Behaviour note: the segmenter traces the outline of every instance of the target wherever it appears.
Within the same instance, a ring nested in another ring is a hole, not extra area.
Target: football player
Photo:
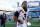
[[[30,21],[27,19],[27,1],[25,1],[22,3],[22,7],[18,7],[18,10],[15,12],[13,18],[14,16],[14,18],[17,22],[16,27],[27,27],[27,24],[26,23]]]

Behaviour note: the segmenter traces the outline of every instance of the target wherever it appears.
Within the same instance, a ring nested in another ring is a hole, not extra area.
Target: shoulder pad
[[[22,7],[18,7],[17,9],[18,13],[21,9],[22,10],[24,9]]]

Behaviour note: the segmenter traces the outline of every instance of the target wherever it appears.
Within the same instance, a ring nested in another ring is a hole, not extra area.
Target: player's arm
[[[31,22],[30,24],[28,17],[27,20],[27,25],[30,26],[31,26]]]
[[[15,20],[19,22],[21,24],[23,24],[23,21],[17,20],[19,19],[15,16],[13,16]]]
[[[14,20],[18,21],[18,19],[14,14],[13,18],[14,16]]]
[[[19,13],[17,12],[15,12],[13,17],[15,18],[13,19],[17,21],[21,24],[23,24],[23,21],[18,20]]]

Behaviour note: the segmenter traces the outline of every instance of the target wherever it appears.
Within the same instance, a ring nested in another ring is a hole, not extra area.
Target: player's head
[[[3,13],[3,17],[5,14],[6,13]]]
[[[27,5],[27,1],[23,1],[22,6],[23,7],[25,7],[26,9]]]

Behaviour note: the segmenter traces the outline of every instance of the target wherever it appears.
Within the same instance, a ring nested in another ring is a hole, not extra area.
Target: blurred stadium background
[[[30,22],[31,22],[32,25],[27,27],[40,27],[40,1],[29,1],[27,7],[29,11],[27,17],[28,17]],[[16,27],[16,22],[13,18],[14,13],[16,10],[13,11],[4,9],[3,11],[3,8],[0,8],[0,17],[4,11],[5,12],[7,17],[5,25],[5,27]],[[20,7],[19,4],[21,3],[17,2],[17,6]],[[14,7],[14,9],[15,9],[15,8]],[[0,26],[1,26],[1,25],[0,24]]]

